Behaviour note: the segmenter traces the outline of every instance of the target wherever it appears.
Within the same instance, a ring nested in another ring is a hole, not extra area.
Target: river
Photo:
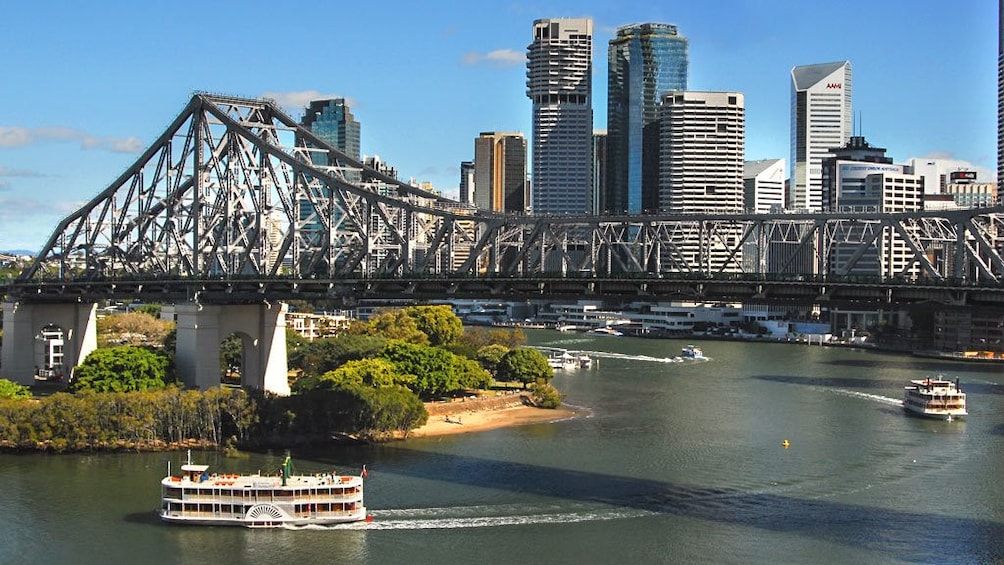
[[[415,564],[492,563],[990,563],[1004,561],[1004,391],[1001,366],[948,362],[875,352],[801,345],[698,341],[709,360],[670,363],[686,342],[539,331],[528,331],[532,344],[587,351],[598,363],[592,368],[559,373],[554,384],[586,415],[571,420],[479,433],[293,454],[298,472],[354,471],[368,465],[366,501],[375,521],[334,527],[272,530],[168,526],[156,520],[160,482],[169,460],[177,467],[183,454],[0,455],[1,563],[406,563]],[[938,373],[960,378],[969,398],[969,419],[942,423],[904,416],[898,402],[907,380]],[[236,460],[196,454],[220,472],[279,469],[281,453]]]

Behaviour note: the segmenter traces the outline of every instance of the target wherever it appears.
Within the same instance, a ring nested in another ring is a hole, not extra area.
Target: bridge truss
[[[899,213],[824,213],[542,217],[481,212],[408,184],[342,154],[300,126],[271,100],[235,98],[199,93],[132,166],[92,200],[60,222],[33,264],[14,283],[15,288],[34,288],[38,283],[131,280],[293,279],[327,281],[435,277],[471,278],[622,277],[641,275],[652,278],[691,276],[759,279],[831,276],[888,280],[1000,285],[1004,278],[1004,207]]]

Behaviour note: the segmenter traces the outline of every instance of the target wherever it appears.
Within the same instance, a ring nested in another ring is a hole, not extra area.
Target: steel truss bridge
[[[108,298],[140,297],[149,301],[251,302],[264,299],[345,299],[371,297],[486,297],[615,296],[655,300],[841,300],[886,303],[934,302],[961,305],[1004,305],[1004,207],[899,213],[681,214],[543,217],[479,211],[405,183],[343,154],[301,127],[272,100],[237,98],[198,93],[132,166],[89,202],[60,222],[32,265],[4,289],[11,299],[26,302],[82,302]]]

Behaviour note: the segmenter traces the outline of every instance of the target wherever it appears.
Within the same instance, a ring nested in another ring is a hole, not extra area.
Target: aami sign
[[[842,83],[827,83],[826,86],[827,89],[842,89]]]

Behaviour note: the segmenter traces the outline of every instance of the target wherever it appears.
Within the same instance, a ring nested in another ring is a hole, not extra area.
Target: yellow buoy
[[[782,446],[786,449],[790,447],[790,443],[789,440],[785,439],[782,442]]]

